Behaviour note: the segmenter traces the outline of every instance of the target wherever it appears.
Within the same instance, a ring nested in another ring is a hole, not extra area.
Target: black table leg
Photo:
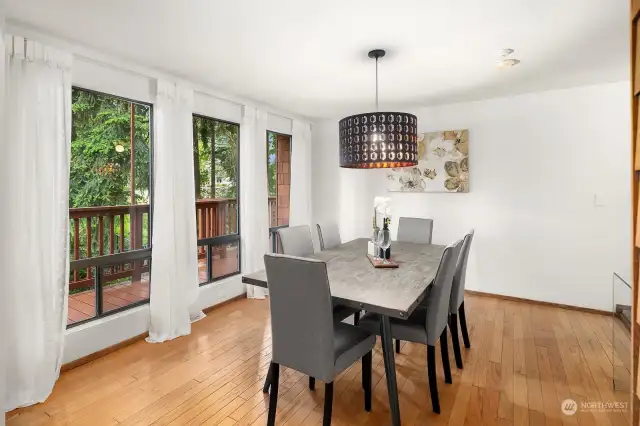
[[[390,320],[388,316],[381,315],[381,339],[387,384],[392,421],[392,426],[401,426],[398,395],[394,352],[391,330]]]

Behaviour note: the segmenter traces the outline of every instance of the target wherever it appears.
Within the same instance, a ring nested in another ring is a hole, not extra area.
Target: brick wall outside
[[[290,152],[291,144],[291,140],[290,136],[281,135],[277,135],[277,153],[276,157],[277,169],[276,181],[277,195],[277,226],[289,225],[290,199],[290,180],[291,168],[290,161],[291,157]]]

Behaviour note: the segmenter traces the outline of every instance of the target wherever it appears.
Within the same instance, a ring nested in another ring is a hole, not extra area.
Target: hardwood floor
[[[518,302],[468,295],[465,302],[472,348],[463,352],[464,370],[458,370],[452,361],[453,384],[445,384],[440,363],[437,369],[442,415],[432,414],[425,367],[426,347],[403,342],[402,353],[396,356],[402,425],[532,425],[627,425],[627,413],[581,409],[573,417],[562,414],[559,403],[568,398],[581,402],[628,402],[628,392],[613,392],[611,385],[615,364],[617,377],[628,390],[630,335],[616,322],[615,341],[611,333],[612,319],[606,316]],[[156,345],[142,341],[63,374],[46,403],[8,413],[8,426],[100,425],[265,425],[268,399],[261,390],[271,356],[268,301],[241,300],[212,311],[207,318],[193,325],[191,336]],[[359,362],[341,374],[334,384],[333,425],[389,425],[390,419],[381,350],[378,344],[373,359],[373,412],[364,412]],[[281,375],[277,425],[319,425],[322,420],[323,385],[316,385],[316,391],[309,391],[307,377],[285,368]]]

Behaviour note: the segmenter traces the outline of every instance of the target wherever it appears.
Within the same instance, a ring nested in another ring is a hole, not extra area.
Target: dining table
[[[392,336],[390,318],[407,319],[425,297],[435,277],[446,246],[440,245],[403,242],[392,242],[391,247],[391,260],[398,264],[398,268],[375,268],[367,257],[367,252],[369,239],[362,238],[353,240],[328,250],[316,253],[308,257],[326,262],[330,290],[334,304],[338,304],[379,314],[381,319],[381,342],[387,385],[392,425],[397,426],[401,424]],[[268,288],[267,276],[263,269],[243,276],[242,281],[247,284]]]

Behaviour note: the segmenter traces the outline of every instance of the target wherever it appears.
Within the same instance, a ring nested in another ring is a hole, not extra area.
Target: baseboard
[[[133,344],[148,337],[148,332],[146,332],[123,341],[94,353],[62,365],[60,373],[68,371],[103,357]],[[203,309],[203,313],[208,313],[223,306],[238,300],[246,298],[246,293],[242,293],[242,294],[207,308]]]
[[[512,301],[529,303],[552,307],[573,310],[595,314],[611,316],[612,312],[595,309],[549,302],[504,295],[471,290],[465,290],[466,293],[483,297],[489,297]]]

